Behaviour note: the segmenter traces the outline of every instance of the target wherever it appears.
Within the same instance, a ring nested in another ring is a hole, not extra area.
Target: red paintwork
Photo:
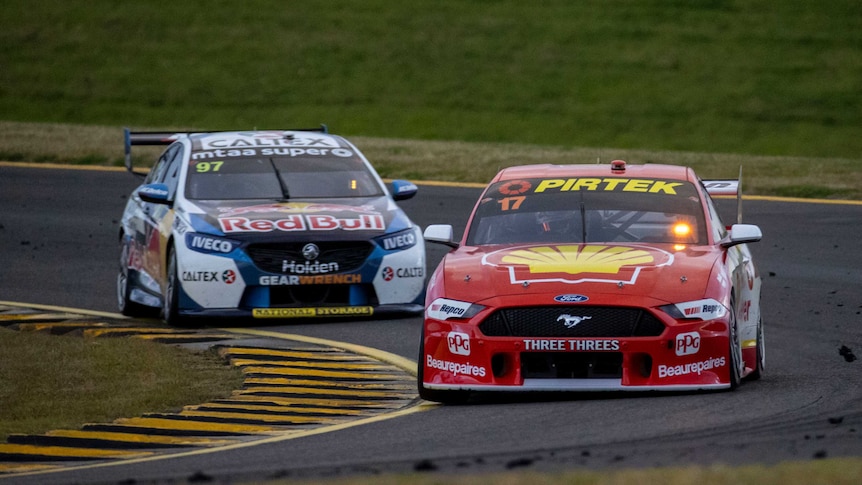
[[[525,383],[521,374],[521,353],[539,345],[549,352],[576,352],[577,345],[591,345],[622,353],[623,362],[619,389],[691,389],[730,387],[730,364],[728,331],[729,313],[714,320],[676,320],[658,308],[664,305],[712,298],[729,308],[731,304],[730,282],[737,266],[709,232],[708,244],[697,246],[640,243],[492,245],[480,247],[464,245],[471,226],[469,221],[460,247],[447,254],[431,277],[428,285],[421,361],[423,381],[419,385],[436,390],[517,390]],[[666,324],[665,332],[656,337],[594,338],[567,338],[488,337],[479,332],[478,325],[496,309],[505,307],[558,305],[561,313],[576,313],[579,305],[642,307]],[[540,165],[508,168],[500,172],[488,185],[504,180],[592,177],[622,177],[689,181],[696,185],[701,198],[708,197],[690,168],[660,165],[627,165],[624,170],[612,170],[610,165]],[[531,272],[528,265],[503,262],[504,258],[516,251],[530,253],[538,250],[556,252],[563,250],[572,259],[581,250],[636,250],[649,254],[647,263],[620,267],[619,271],[582,271],[583,267],[567,263],[567,272]],[[482,305],[486,308],[471,318],[432,318],[427,310],[439,297]],[[701,342],[697,353],[679,356],[675,350],[678,335],[697,331]],[[553,298],[566,294],[584,295],[590,299],[582,303],[558,303]],[[576,390],[593,385],[582,379],[564,383],[563,389]],[[746,367],[755,367],[755,348],[743,349]],[[667,369],[681,371],[681,375],[668,375]],[[457,339],[453,353],[449,338]],[[492,356],[496,361],[496,373],[492,368]]]

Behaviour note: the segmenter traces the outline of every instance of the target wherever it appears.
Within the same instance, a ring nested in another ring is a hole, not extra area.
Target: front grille
[[[512,308],[497,310],[480,324],[479,328],[484,335],[492,337],[631,337],[659,336],[664,330],[664,324],[650,313],[638,308],[585,306],[552,306],[542,307]]]
[[[373,250],[372,244],[367,241],[333,241],[315,243],[320,250],[319,257],[311,263],[329,264],[337,263],[337,270],[326,271],[341,273],[354,271],[360,268]],[[304,265],[306,261],[302,254],[302,249],[308,242],[287,242],[285,243],[264,243],[252,244],[247,248],[247,252],[256,266],[261,270],[273,273],[283,273],[284,262],[295,262],[299,265]],[[294,274],[300,274],[297,270]]]
[[[270,307],[276,307],[338,306],[347,306],[364,305],[377,306],[378,302],[373,286],[369,284],[360,284],[356,285],[307,285],[285,286],[270,286]]]
[[[623,357],[621,353],[614,352],[598,353],[540,353],[526,352],[521,354],[521,368],[522,376],[526,379],[598,379],[621,378]]]

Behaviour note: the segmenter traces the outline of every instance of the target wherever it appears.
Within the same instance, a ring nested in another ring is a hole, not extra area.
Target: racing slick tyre
[[[153,308],[137,303],[131,300],[130,270],[128,266],[129,256],[129,249],[128,245],[123,243],[123,239],[121,237],[119,251],[120,255],[119,262],[119,267],[117,279],[117,288],[118,308],[121,314],[130,317],[146,317],[151,316],[155,313]]]
[[[469,391],[434,390],[425,388],[423,384],[424,378],[424,335],[420,343],[417,379],[417,384],[419,396],[424,400],[438,402],[444,404],[462,404],[466,403],[469,397]]]
[[[185,318],[181,317],[178,311],[179,289],[179,280],[177,272],[177,261],[176,252],[172,244],[169,249],[168,258],[167,281],[163,301],[163,318],[168,325],[175,326],[183,326],[187,323]]]
[[[762,320],[759,319],[757,324],[756,337],[756,364],[754,370],[749,374],[748,379],[753,380],[758,380],[762,377],[765,366],[765,347],[763,331]]]
[[[732,298],[730,308],[730,316],[728,324],[729,348],[729,356],[730,390],[736,389],[741,384],[741,372],[740,368],[743,361],[741,353],[741,347],[739,343],[736,318],[736,306]]]

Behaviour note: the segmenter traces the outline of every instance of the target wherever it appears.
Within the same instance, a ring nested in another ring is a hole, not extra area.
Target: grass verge
[[[516,165],[539,163],[565,164],[570,163],[606,163],[614,159],[624,159],[631,163],[662,163],[691,166],[703,178],[735,178],[743,166],[744,194],[755,195],[831,199],[862,200],[862,159],[788,157],[584,147],[575,148],[507,143],[477,143],[457,141],[431,141],[360,137],[349,137],[365,154],[383,177],[441,181],[485,183],[501,168]],[[122,166],[123,154],[122,127],[12,122],[0,121],[0,160],[28,162],[58,162],[76,164]],[[163,147],[135,147],[133,151],[134,163],[138,168],[150,167]],[[149,131],[163,128],[135,128]]]
[[[239,389],[242,382],[242,374],[213,353],[197,353],[171,346],[130,338],[106,338],[98,339],[15,331],[0,327],[0,441],[5,441],[10,433],[40,433],[54,429],[69,428],[76,429],[88,422],[108,423],[119,417],[134,417],[146,412],[163,412],[176,411],[185,405],[201,403],[219,397],[228,396],[232,390]]]
[[[862,150],[862,20],[858,0],[794,1],[747,0],[643,1],[570,0],[465,2],[461,1],[312,0],[285,5],[275,0],[251,0],[238,9],[235,2],[192,0],[172,3],[168,10],[163,1],[68,0],[62,1],[4,0],[0,15],[0,108],[4,119],[17,121],[157,126],[167,123],[216,129],[241,129],[314,125],[323,121],[344,134],[378,137],[579,146],[607,146],[664,150],[855,158]]]

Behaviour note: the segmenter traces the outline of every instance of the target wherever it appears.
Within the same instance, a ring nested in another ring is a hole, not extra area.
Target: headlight
[[[207,254],[227,254],[231,252],[240,245],[240,243],[229,239],[200,233],[187,233],[185,236],[186,247],[195,251]]]
[[[468,319],[473,317],[485,308],[485,306],[467,302],[442,298],[438,298],[431,303],[427,308],[426,314],[428,317],[440,320],[446,320],[451,318]]]
[[[659,308],[672,317],[679,320],[689,319],[698,320],[711,320],[724,317],[728,311],[726,307],[714,299],[703,299],[681,303],[665,305]]]

